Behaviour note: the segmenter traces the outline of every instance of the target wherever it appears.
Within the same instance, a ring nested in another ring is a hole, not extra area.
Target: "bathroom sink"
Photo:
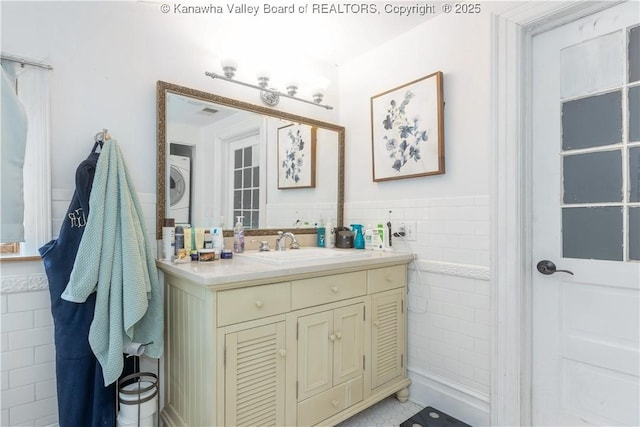
[[[345,259],[363,258],[369,256],[369,251],[350,249],[318,248],[320,247],[308,247],[297,249],[288,249],[285,251],[273,251],[262,252],[258,251],[252,252],[246,252],[239,254],[234,254],[240,258],[279,265],[291,263],[328,260],[340,258]]]

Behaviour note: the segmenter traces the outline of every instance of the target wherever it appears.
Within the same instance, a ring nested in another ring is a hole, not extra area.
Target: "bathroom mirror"
[[[159,80],[157,86],[157,205],[156,232],[159,237],[165,217],[175,218],[177,223],[189,223],[197,227],[223,226],[226,235],[230,235],[236,216],[242,215],[247,235],[263,235],[274,234],[280,230],[290,230],[300,234],[315,233],[315,226],[322,220],[341,226],[343,219],[344,191],[344,127],[251,104]],[[313,173],[313,185],[283,185],[283,172],[292,165],[286,163],[293,134],[303,135],[305,151],[304,163],[304,173]]]

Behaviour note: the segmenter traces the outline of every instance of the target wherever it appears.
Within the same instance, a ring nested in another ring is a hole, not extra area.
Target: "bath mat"
[[[471,426],[447,414],[432,407],[427,407],[425,408],[402,423],[399,427],[471,427]]]

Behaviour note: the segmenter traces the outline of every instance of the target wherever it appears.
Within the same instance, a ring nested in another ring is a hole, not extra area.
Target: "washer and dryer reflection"
[[[190,222],[189,214],[190,206],[190,180],[191,158],[177,155],[170,155],[170,206],[171,214],[174,219],[176,224],[185,224]]]

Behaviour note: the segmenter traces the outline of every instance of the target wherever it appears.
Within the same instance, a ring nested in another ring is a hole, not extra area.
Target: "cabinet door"
[[[298,318],[298,402],[332,387],[333,371],[333,345],[331,339],[333,332],[333,311],[328,311],[322,312]]]
[[[225,426],[283,426],[285,419],[285,322],[277,322],[225,335],[226,360],[225,365]]]
[[[334,375],[333,386],[338,385],[363,374],[363,369],[364,304],[357,304],[334,310],[334,323],[333,334],[329,336],[334,344]]]
[[[372,345],[371,387],[375,388],[403,374],[404,354],[404,288],[396,290],[371,295],[372,319],[371,335]]]

